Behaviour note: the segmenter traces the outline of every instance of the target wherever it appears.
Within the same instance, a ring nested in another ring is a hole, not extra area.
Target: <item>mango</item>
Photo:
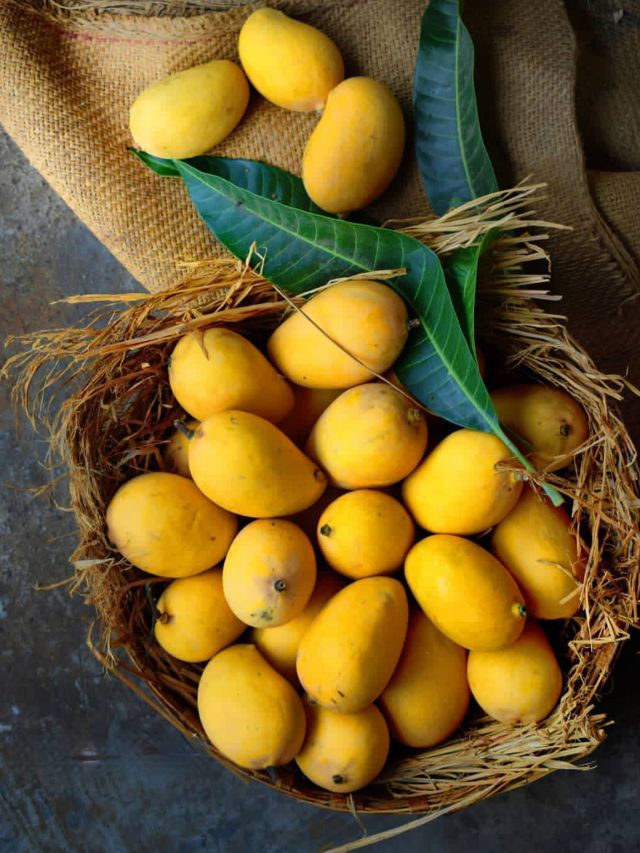
[[[444,438],[403,483],[403,500],[420,527],[432,532],[470,535],[484,532],[505,518],[518,501],[522,490],[522,482],[514,472],[497,470],[500,464],[513,458],[505,444],[494,435],[462,428]]]
[[[240,531],[233,541],[226,556],[223,569],[223,585],[225,597],[233,613],[247,625],[262,627],[282,625],[301,613],[309,601],[316,582],[316,562],[314,550],[308,537],[292,522],[281,519],[260,519],[250,523]]]
[[[154,472],[137,476],[120,486],[107,506],[106,519],[108,538],[124,557],[141,570],[159,576],[175,578],[197,574],[216,565],[224,557],[237,530],[237,520],[234,515],[207,499],[191,480],[170,473]]]
[[[200,422],[192,419],[188,421],[182,426],[177,427],[166,445],[163,456],[164,464],[167,471],[190,479],[191,475],[188,463],[188,449],[190,438],[190,433],[194,433]]]
[[[301,749],[305,735],[306,724],[304,707],[300,698],[289,682],[271,668],[253,645],[237,643],[216,654],[204,669],[198,686],[197,704],[200,720],[207,737],[218,751],[242,768],[259,769],[286,764],[294,758]]]
[[[230,60],[214,60],[207,63],[174,73],[154,83],[140,93],[130,108],[129,119],[130,132],[137,146],[157,157],[183,159],[204,154],[228,136],[240,121],[247,107],[249,98],[249,86],[242,69]]]
[[[306,191],[313,201],[325,211],[343,215],[367,206],[389,186],[401,163],[405,141],[405,123],[400,105],[391,90],[382,83],[366,77],[351,77],[336,86],[329,94],[323,115],[308,141],[303,154],[302,177]]]
[[[216,413],[201,423],[189,445],[189,466],[194,480],[203,493],[229,511],[255,518],[269,518],[292,515],[309,507],[321,496],[327,484],[327,478],[323,471],[297,448],[276,426],[254,414],[234,410]]]
[[[408,318],[405,303],[391,288],[377,281],[362,279],[342,282],[326,288],[306,302],[302,308],[288,316],[272,334],[267,345],[269,357],[283,375],[299,386],[314,388],[347,388],[372,380],[372,373],[381,374],[397,359],[405,343],[408,333]]]
[[[556,705],[562,690],[562,673],[551,647],[540,625],[530,620],[520,637],[510,646],[496,651],[471,651],[468,660],[468,679],[472,694],[480,706],[488,715],[501,722],[509,724],[529,724],[539,722],[547,717]]]
[[[252,85],[269,101],[280,107],[295,111],[308,112],[322,109],[329,93],[344,78],[344,65],[340,52],[331,39],[317,29],[271,8],[261,8],[252,13],[245,22],[240,32],[238,46],[240,61]]]
[[[389,577],[370,577],[355,581],[339,592],[325,605],[302,638],[297,656],[297,672],[301,685],[311,699],[321,705],[343,713],[355,713],[370,705],[382,692],[391,678],[401,653],[407,629],[408,617],[407,597],[401,582]]]
[[[374,490],[363,489],[345,493],[326,508],[320,517],[317,528],[317,540],[322,554],[329,565],[337,571],[353,579],[391,573],[401,568],[415,537],[415,529],[410,516],[399,501],[386,493]]]
[[[292,390],[260,351],[245,338],[229,329],[214,327],[202,332],[191,332],[182,337],[176,345],[169,360],[168,373],[171,389],[177,401],[188,414],[200,421],[217,412],[234,409],[251,412],[275,423],[286,416],[293,407],[294,399]]]
[[[410,589],[423,611],[439,630],[455,643],[468,649],[487,650],[500,649],[514,642],[523,630],[527,613],[522,594],[515,581],[504,566],[481,546],[461,537],[442,534],[436,534],[423,539],[412,548],[405,561],[405,576]]]
[[[422,611],[416,609],[411,612],[406,640],[400,660],[391,680],[380,698],[380,705],[389,724],[392,736],[405,745],[420,748],[433,746],[447,739],[461,724],[469,706],[470,694],[467,678],[467,652],[440,632]]]
[[[271,666],[293,684],[297,684],[296,659],[301,639],[325,604],[345,585],[340,576],[329,570],[324,570],[318,573],[316,585],[307,605],[299,615],[278,627],[257,627],[251,631],[251,640]]]
[[[341,389],[330,389],[310,388],[299,386],[292,386],[294,397],[294,405],[292,410],[283,420],[278,423],[279,428],[298,446],[304,446],[310,432],[318,418],[333,400],[341,393]]]
[[[566,391],[535,384],[520,384],[494,391],[491,396],[500,421],[517,438],[524,439],[522,447],[536,468],[551,471],[559,470],[571,462],[575,450],[586,441],[589,435],[589,422],[585,411]]]
[[[306,446],[306,453],[321,465],[328,475],[332,484],[347,489],[383,487],[398,482],[411,473],[421,460],[427,444],[427,425],[423,413],[393,387],[382,383],[368,383],[347,390],[331,404],[319,418],[311,433]]]
[[[307,733],[303,747],[295,759],[302,773],[319,787],[332,792],[347,793],[361,789],[374,780],[383,768],[389,752],[390,740],[388,728],[383,716],[375,705],[370,705],[361,711],[353,713],[341,713],[308,703],[305,707],[307,718]]]
[[[515,579],[524,595],[529,614],[540,619],[552,619],[569,618],[577,612],[580,606],[581,581],[584,577],[585,567],[584,557],[579,554],[576,537],[570,532],[571,520],[563,508],[553,506],[547,498],[537,495],[531,487],[526,486],[519,501],[511,512],[494,530],[491,542],[491,548],[496,557],[505,565]]]
[[[172,581],[163,592],[156,605],[157,613],[154,628],[155,638],[162,648],[177,659],[188,662],[207,661],[220,650],[236,640],[247,627],[232,612],[224,597],[222,581],[222,570],[218,568],[200,574]]]

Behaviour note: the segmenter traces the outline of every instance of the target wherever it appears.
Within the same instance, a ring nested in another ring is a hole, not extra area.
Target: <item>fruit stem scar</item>
[[[346,780],[345,781],[344,777],[339,774],[336,774],[332,776],[332,780],[334,784],[338,785],[340,784],[344,784]]]
[[[333,532],[331,526],[328,524],[324,524],[320,529],[320,533],[325,536],[331,536],[332,532]]]
[[[286,581],[284,579],[280,578],[274,582],[274,589],[278,592],[283,592],[287,587]]]
[[[570,425],[566,423],[562,423],[560,427],[560,433],[563,437],[567,437],[571,434],[571,429]]]
[[[165,611],[161,611],[163,612],[158,611],[156,617],[156,621],[162,624],[167,624],[173,618]]]
[[[196,430],[188,428],[185,423],[181,420],[175,420],[174,424],[178,432],[182,434],[187,440],[191,440],[194,437]]]
[[[315,479],[321,482],[325,481],[326,477],[323,471],[322,471],[318,468],[317,467],[314,471],[313,475]]]
[[[415,408],[409,408],[407,411],[407,420],[410,424],[414,424],[420,421],[423,417],[422,413],[419,409]]]
[[[516,615],[523,618],[527,616],[527,609],[525,605],[520,603],[516,603],[512,608],[512,612]]]

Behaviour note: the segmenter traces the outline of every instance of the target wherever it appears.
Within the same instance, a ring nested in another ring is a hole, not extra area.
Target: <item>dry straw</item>
[[[482,268],[478,312],[478,332],[496,371],[531,377],[569,391],[588,411],[591,436],[575,456],[573,469],[535,477],[560,491],[587,552],[587,570],[581,593],[582,613],[563,627],[565,686],[558,708],[541,725],[512,727],[481,717],[471,718],[455,738],[431,750],[395,752],[377,784],[349,797],[321,791],[290,767],[268,772],[239,770],[206,743],[196,712],[196,689],[201,666],[179,663],[153,643],[154,602],[160,581],[129,566],[106,540],[105,507],[120,482],[140,472],[162,468],[162,446],[183,414],[175,404],[166,381],[166,359],[177,338],[187,331],[223,324],[238,328],[257,342],[301,299],[288,300],[249,266],[229,259],[187,265],[183,283],[158,294],[70,298],[70,302],[97,302],[85,327],[42,332],[12,339],[16,351],[4,370],[12,378],[15,403],[28,412],[34,424],[45,424],[51,441],[51,456],[65,465],[80,536],[69,590],[83,594],[96,611],[95,627],[87,642],[100,662],[181,731],[234,772],[259,780],[300,800],[329,808],[359,812],[418,813],[422,816],[392,831],[345,846],[345,850],[371,843],[503,791],[531,782],[555,770],[572,768],[602,742],[606,720],[593,710],[623,641],[637,621],[640,551],[637,455],[615,408],[627,384],[621,377],[603,375],[569,335],[559,314],[546,313],[534,299],[548,299],[548,260],[541,246],[545,236],[531,211],[539,186],[523,185],[489,198],[491,218],[467,205],[439,219],[401,224],[403,229],[443,254],[478,239],[497,219],[507,232],[498,240]]]

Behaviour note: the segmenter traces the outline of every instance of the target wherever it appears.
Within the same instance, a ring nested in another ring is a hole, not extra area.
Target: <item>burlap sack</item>
[[[631,168],[638,152],[636,126],[640,112],[635,88],[640,70],[636,0],[626,3],[622,18],[607,7],[607,25],[625,36],[617,50],[626,69],[621,79],[609,72],[607,93],[589,91],[589,70],[602,61],[603,46],[585,40],[584,32],[596,32],[601,39],[613,37],[585,0],[567,0],[581,42],[579,51],[572,23],[561,0],[527,3],[510,0],[476,0],[465,4],[465,16],[476,45],[479,103],[484,133],[503,187],[530,175],[549,184],[546,200],[537,206],[541,217],[573,226],[574,231],[552,234],[549,246],[554,262],[552,288],[564,296],[562,310],[569,316],[571,328],[603,369],[626,372],[640,385],[640,360],[637,356],[640,320],[640,228],[637,222],[638,178],[602,175],[602,153],[620,148],[615,160]],[[237,32],[252,7],[206,0],[183,0],[179,3],[118,3],[113,8],[144,13],[136,15],[86,11],[93,3],[5,0],[0,7],[0,121],[52,186],[145,287],[154,290],[176,281],[179,260],[211,256],[215,246],[177,181],[158,180],[128,156],[127,107],[140,89],[164,74],[216,57],[235,57]],[[372,75],[392,86],[409,116],[411,79],[424,0],[329,0],[292,0],[275,4],[320,27],[334,39],[345,56],[348,73]],[[265,160],[298,173],[303,145],[317,117],[284,112],[255,97],[240,127],[217,152]],[[427,212],[428,208],[410,152],[392,190],[370,212],[379,219]],[[576,93],[588,143],[596,153],[591,183],[576,117]],[[626,419],[638,439],[638,406],[627,407]],[[148,13],[180,13],[181,17]]]

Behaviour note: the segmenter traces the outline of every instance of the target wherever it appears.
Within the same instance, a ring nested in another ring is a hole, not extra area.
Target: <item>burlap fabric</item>
[[[479,103],[484,132],[502,186],[531,175],[550,184],[546,200],[537,206],[541,217],[572,226],[573,231],[552,234],[553,289],[561,294],[571,328],[603,369],[624,372],[640,385],[640,272],[640,227],[636,213],[640,178],[634,173],[611,173],[611,169],[640,169],[638,79],[640,68],[640,2],[625,2],[622,17],[614,4],[571,0],[539,0],[534,4],[507,0],[476,0],[465,4],[465,16],[476,45]],[[0,121],[51,185],[144,286],[155,291],[177,280],[179,260],[211,256],[215,246],[177,181],[157,179],[128,156],[127,107],[145,85],[165,74],[216,57],[235,57],[237,32],[253,6],[195,0],[173,3],[125,3],[145,14],[131,15],[86,10],[96,3],[0,0]],[[340,46],[349,74],[368,74],[386,82],[399,97],[409,118],[411,80],[423,0],[329,0],[291,0],[274,4],[325,30]],[[299,173],[301,152],[317,117],[284,112],[255,97],[241,125],[215,153],[261,159]],[[429,210],[409,150],[401,175],[370,213],[378,219],[418,214]],[[631,405],[624,414],[638,439],[638,406]],[[591,161],[586,162],[581,132]],[[185,9],[198,14],[185,18]]]

